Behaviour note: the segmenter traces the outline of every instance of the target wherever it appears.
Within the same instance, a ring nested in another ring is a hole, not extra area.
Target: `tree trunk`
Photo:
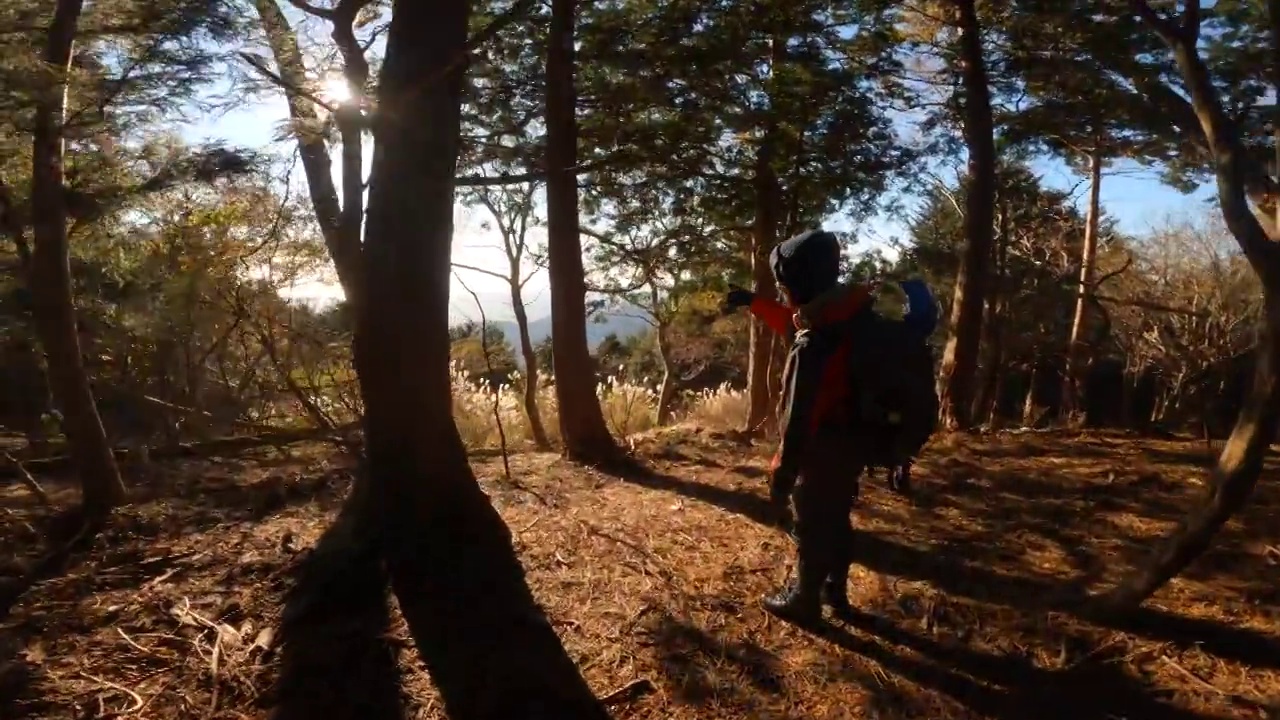
[[[360,249],[363,200],[361,132],[353,131],[351,113],[359,114],[359,107],[346,108],[342,123],[344,196],[349,207],[344,208],[333,179],[331,158],[319,115],[312,101],[295,92],[286,91],[291,122],[317,222],[346,299],[354,311],[360,295]],[[308,88],[310,84],[296,35],[276,0],[253,0],[281,79],[290,88]]]
[[[538,450],[547,451],[551,446],[543,424],[537,400],[538,396],[539,374],[538,359],[530,337],[527,313],[523,301],[519,277],[518,261],[513,261],[510,290],[513,310],[518,330],[520,349],[525,366],[525,384],[523,396],[524,409],[529,424],[531,436]]]
[[[945,348],[941,365],[940,394],[943,426],[953,430],[969,429],[971,422],[972,399],[982,330],[984,299],[989,273],[993,228],[996,162],[992,111],[979,22],[974,0],[957,0],[962,84],[964,92],[964,136],[968,151],[968,187],[965,215],[966,246],[956,280],[951,319],[952,333]]]
[[[75,33],[84,0],[58,0],[42,58],[59,80],[43,90],[36,104],[33,131],[32,199],[33,249],[30,281],[37,331],[45,351],[54,398],[61,408],[70,451],[81,479],[85,517],[92,522],[102,521],[125,496],[125,490],[98,412],[83,361],[74,306],[64,192],[62,127],[67,91],[65,76],[69,70]]]
[[[778,293],[769,263],[769,254],[777,242],[778,206],[781,189],[772,164],[775,151],[777,130],[776,125],[767,131],[758,152],[755,173],[756,212],[750,245],[751,253],[752,291],[759,295],[771,297]],[[749,432],[766,428],[774,406],[773,395],[770,390],[771,342],[772,331],[760,320],[752,316],[750,321],[748,375],[749,411],[746,430]]]
[[[658,396],[658,401],[655,413],[655,424],[660,427],[670,423],[675,397],[675,378],[668,334],[668,318],[660,307],[661,300],[656,284],[650,282],[650,300],[655,322],[655,343],[663,374]]]
[[[1040,370],[1040,363],[1037,359],[1032,362],[1028,378],[1028,386],[1024,401],[1022,416],[1023,426],[1028,428],[1033,427],[1038,419],[1037,411],[1038,389]]]
[[[756,155],[754,172],[755,214],[750,245],[751,253],[752,292],[772,298],[778,291],[767,258],[778,241],[778,231],[783,212],[783,194],[775,165],[781,129],[778,118],[771,116],[768,120]],[[771,390],[770,373],[772,348],[771,331],[762,321],[752,316],[749,327],[748,387],[749,407],[746,432],[769,431],[776,404]],[[786,60],[785,41],[775,35],[770,40],[770,81],[775,77],[776,68]]]
[[[997,193],[997,203],[1002,209],[996,222],[998,228],[993,249],[992,260],[994,271],[987,299],[983,331],[983,346],[985,350],[983,381],[978,397],[974,404],[973,413],[975,417],[985,417],[989,426],[994,426],[998,397],[1004,373],[1005,348],[1004,335],[1005,260],[1007,253],[1010,214],[1005,203],[1001,202]]]
[[[365,407],[365,428],[370,492],[378,523],[381,548],[396,596],[420,655],[441,694],[446,714],[455,720],[494,720],[509,718],[607,718],[532,595],[512,545],[512,535],[473,476],[451,412],[448,318],[455,177],[460,129],[460,115],[470,3],[465,0],[395,0],[380,80],[375,150],[371,170],[364,255],[367,284],[355,336],[354,355]]]
[[[1113,589],[1098,599],[1097,608],[1110,612],[1122,612],[1136,607],[1184,569],[1209,547],[1215,534],[1247,502],[1255,487],[1266,457],[1280,427],[1280,284],[1274,282],[1266,286],[1266,324],[1258,351],[1252,389],[1211,473],[1204,497],[1145,563],[1127,576]]]
[[[586,334],[585,274],[579,228],[577,173],[577,141],[574,40],[576,0],[553,0],[546,60],[547,92],[545,114],[547,130],[547,239],[552,308],[552,336],[558,416],[565,456],[575,460],[588,462],[609,461],[617,456],[617,445],[606,424],[596,393],[596,380]]]
[[[1096,608],[1115,613],[1133,609],[1185,568],[1209,546],[1215,533],[1249,500],[1280,425],[1280,237],[1269,237],[1249,205],[1246,184],[1250,161],[1240,137],[1240,131],[1225,110],[1207,68],[1198,53],[1199,5],[1192,3],[1178,26],[1155,14],[1150,7],[1141,2],[1136,7],[1145,20],[1171,47],[1214,161],[1219,203],[1223,217],[1264,288],[1264,327],[1260,336],[1252,387],[1214,468],[1201,505],[1189,513],[1149,560],[1096,602]],[[1268,7],[1276,34],[1272,41],[1280,45],[1280,0],[1269,0]]]
[[[1100,190],[1102,179],[1102,160],[1096,151],[1089,156],[1090,189],[1081,259],[1081,267],[1073,319],[1066,357],[1065,380],[1062,395],[1062,417],[1070,423],[1083,422],[1084,394],[1084,379],[1089,366],[1087,359],[1083,357],[1084,345],[1083,332],[1086,312],[1093,289],[1098,239],[1098,229],[1100,213]]]

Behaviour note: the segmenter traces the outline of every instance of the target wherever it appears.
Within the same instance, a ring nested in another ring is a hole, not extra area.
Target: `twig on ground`
[[[607,706],[611,706],[633,701],[643,696],[656,691],[656,687],[651,679],[646,677],[633,680],[625,685],[610,692],[600,698],[601,703]]]
[[[1280,710],[1280,706],[1263,700],[1220,689],[1214,685],[1175,661],[1167,655],[1161,655],[1160,660],[1193,682],[1203,690],[1217,694],[1243,704],[1269,711]]]
[[[487,332],[488,328],[486,315],[478,295],[454,272],[454,277],[460,285],[473,299],[480,314],[480,337],[481,351],[484,357],[488,376],[485,381],[491,384],[495,374],[489,350]],[[493,399],[493,414],[499,436],[505,478],[510,484],[512,477],[505,428],[501,417],[500,398],[499,392],[491,387]]]
[[[128,715],[136,713],[145,706],[145,701],[139,694],[132,690],[119,684],[103,679],[85,672],[81,671],[80,675],[103,686],[120,691],[130,696],[134,702],[133,706],[118,713],[121,715]]]
[[[19,460],[15,458],[12,454],[6,453],[4,457],[16,470],[20,480],[36,497],[43,506],[47,508],[52,508],[53,504],[49,496],[42,487],[27,470]]]

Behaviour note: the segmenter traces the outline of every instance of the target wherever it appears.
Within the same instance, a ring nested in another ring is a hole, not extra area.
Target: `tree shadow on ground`
[[[952,595],[1026,611],[1057,611],[1081,617],[1081,588],[1076,584],[997,572],[947,555],[908,546],[866,532],[858,532],[855,547],[856,563],[878,573],[927,582],[939,590]],[[1185,617],[1145,607],[1125,617],[1107,618],[1082,618],[1102,626],[1185,648],[1196,646],[1207,653],[1260,668],[1280,669],[1280,638],[1210,620]]]
[[[294,585],[287,594],[279,633],[280,671],[275,685],[258,703],[271,708],[273,720],[401,720],[404,716],[397,646],[388,641],[391,629],[387,579],[376,545],[376,537],[361,517],[361,506],[355,493],[317,543],[313,551],[297,568]]]
[[[763,496],[740,490],[690,481],[654,470],[639,463],[629,463],[607,469],[610,475],[624,482],[654,490],[673,493],[683,497],[704,502],[749,519],[763,525],[778,527],[778,514],[770,502]]]
[[[747,717],[757,716],[771,698],[780,698],[784,693],[783,673],[777,656],[748,641],[728,641],[712,635],[703,629],[663,612],[648,622],[643,630],[656,651],[659,668],[665,677],[673,697],[680,703],[699,707],[714,704],[723,708],[727,706]]]
[[[1215,621],[1185,617],[1145,607],[1123,618],[1086,618],[1082,615],[1084,588],[1080,578],[1066,579],[1044,575],[1037,577],[991,569],[984,564],[999,564],[980,543],[954,544],[950,552],[911,546],[859,529],[855,543],[855,562],[882,575],[927,582],[937,589],[951,595],[1028,612],[1054,611],[1069,614],[1105,627],[1184,648],[1195,646],[1207,653],[1261,668],[1280,669],[1280,638]],[[688,481],[636,465],[614,472],[622,481],[708,503],[767,526],[777,527],[777,515],[764,497],[748,491]],[[997,528],[988,535],[993,547],[1001,537]],[[1063,519],[1058,517],[1044,524],[1061,526]],[[991,509],[974,508],[974,514],[991,513]]]
[[[0,549],[14,558],[13,567],[0,572],[0,620],[6,616],[34,586],[88,564],[92,581],[80,588],[86,595],[105,591],[137,588],[167,572],[172,564],[150,547],[162,539],[201,534],[217,526],[238,523],[256,523],[298,505],[316,502],[335,507],[351,482],[350,470],[335,469],[310,475],[274,474],[249,483],[230,476],[209,482],[188,468],[186,472],[151,478],[151,483],[132,487],[128,504],[115,512],[102,529],[77,535],[83,524],[77,509],[51,510],[34,504],[13,510],[0,541]],[[33,537],[19,526],[24,524],[35,529],[36,544],[29,542]]]
[[[45,694],[37,691],[43,672],[39,665],[27,656],[26,644],[15,631],[3,630],[0,634],[0,718],[27,718],[36,717],[50,709],[50,702]]]
[[[1220,717],[1182,710],[1154,698],[1150,687],[1098,653],[1084,656],[1059,671],[1038,667],[1025,658],[985,653],[960,646],[940,643],[907,631],[888,621],[856,612],[844,619],[850,626],[926,658],[928,663],[900,656],[879,643],[863,639],[843,627],[831,624],[817,630],[818,636],[850,652],[857,653],[912,682],[934,690],[984,717],[1017,720],[1034,717],[1074,720],[1126,717],[1166,720],[1215,720]]]

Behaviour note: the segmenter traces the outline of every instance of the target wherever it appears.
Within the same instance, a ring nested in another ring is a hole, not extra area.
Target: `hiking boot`
[[[820,621],[822,613],[821,594],[821,579],[815,583],[812,571],[806,574],[803,564],[801,570],[788,584],[783,590],[762,600],[762,605],[766,611],[782,619],[802,624],[811,624]]]
[[[831,572],[825,581],[822,590],[822,602],[833,610],[838,617],[847,617],[853,613],[853,608],[848,598],[847,585],[849,566],[845,565]]]

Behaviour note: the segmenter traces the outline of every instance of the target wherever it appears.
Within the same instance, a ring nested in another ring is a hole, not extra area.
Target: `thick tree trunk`
[[[1208,70],[1197,51],[1200,23],[1198,4],[1190,4],[1178,25],[1157,15],[1146,3],[1135,0],[1135,8],[1172,49],[1214,161],[1219,203],[1225,221],[1264,287],[1264,326],[1258,348],[1252,386],[1234,428],[1213,468],[1202,504],[1187,515],[1172,534],[1167,537],[1149,561],[1096,601],[1095,609],[1114,612],[1133,609],[1207,550],[1215,534],[1250,498],[1280,425],[1280,238],[1269,237],[1249,206],[1246,183],[1252,171],[1237,127],[1225,111]],[[1269,0],[1268,7],[1275,30],[1280,33],[1280,1]],[[1280,43],[1280,34],[1273,41]]]
[[[577,173],[577,140],[574,42],[576,0],[553,0],[546,60],[547,93],[545,115],[547,130],[547,223],[549,274],[552,304],[552,337],[558,416],[565,455],[571,459],[588,462],[609,461],[617,456],[617,445],[606,425],[596,392],[596,380],[586,334],[585,274],[579,228]]]
[[[92,521],[102,521],[126,493],[98,412],[82,358],[74,306],[64,192],[62,125],[66,101],[66,80],[60,80],[42,92],[35,109],[33,136],[32,195],[33,250],[30,276],[37,331],[46,354],[53,395],[62,412],[72,458],[80,475],[85,516]],[[42,58],[59,79],[69,71],[75,32],[84,0],[58,0]]]
[[[465,449],[451,415],[448,318],[455,174],[460,130],[460,113],[469,1],[395,1],[380,82],[375,150],[370,183],[364,258],[368,281],[356,331],[355,360],[363,395],[370,490],[391,583],[418,650],[442,696],[446,713],[456,720],[497,720],[501,718],[607,718],[528,588],[509,531],[472,474]]]
[[[982,331],[984,300],[989,274],[993,227],[996,163],[993,120],[980,26],[974,0],[956,0],[960,41],[960,66],[964,96],[964,136],[968,151],[969,188],[966,196],[965,225],[967,242],[956,281],[951,318],[952,333],[945,348],[941,365],[940,394],[943,426],[953,430],[964,430],[970,426],[973,394]]]
[[[1073,319],[1067,351],[1061,409],[1061,417],[1072,423],[1083,422],[1084,381],[1089,365],[1088,359],[1084,357],[1084,323],[1093,288],[1098,240],[1098,230],[1100,214],[1100,191],[1102,179],[1102,160],[1096,151],[1089,156],[1090,184],[1089,203],[1086,215],[1086,224],[1081,257],[1081,266]]]
[[[525,366],[525,385],[523,395],[524,410],[530,427],[530,433],[537,449],[544,451],[549,450],[551,446],[541,416],[538,404],[539,366],[536,352],[531,340],[527,313],[523,301],[521,288],[518,277],[519,273],[518,263],[513,260],[510,289],[513,311],[518,329],[520,349]]]

